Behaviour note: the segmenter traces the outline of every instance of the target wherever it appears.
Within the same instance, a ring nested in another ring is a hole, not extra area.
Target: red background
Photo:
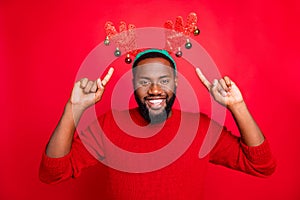
[[[56,185],[45,185],[38,180],[38,169],[41,155],[53,129],[58,121],[71,90],[79,67],[89,52],[105,38],[103,27],[107,19],[117,23],[121,20],[133,23],[138,27],[161,27],[163,22],[178,15],[186,16],[191,10],[198,14],[201,33],[196,39],[211,55],[223,75],[230,75],[240,87],[252,113],[271,143],[274,154],[278,161],[278,166],[274,175],[266,179],[257,178],[218,166],[210,165],[206,185],[206,199],[295,199],[300,199],[299,185],[300,179],[299,133],[300,87],[298,83],[300,71],[299,46],[299,3],[295,1],[260,1],[256,0],[234,1],[194,1],[173,1],[161,0],[157,1],[117,0],[111,2],[89,1],[64,1],[43,3],[42,1],[17,1],[2,0],[0,4],[0,23],[1,107],[1,129],[0,150],[1,154],[0,177],[0,199],[100,199],[101,189],[97,167],[88,169],[76,180],[72,180]],[[191,75],[191,80],[196,88],[203,88],[196,77]],[[228,117],[225,124],[231,129],[235,130],[232,118]]]

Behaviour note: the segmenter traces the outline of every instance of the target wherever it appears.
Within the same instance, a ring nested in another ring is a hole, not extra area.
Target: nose
[[[153,95],[160,95],[164,92],[163,91],[160,85],[154,83],[153,82],[149,88],[148,93],[148,94]]]

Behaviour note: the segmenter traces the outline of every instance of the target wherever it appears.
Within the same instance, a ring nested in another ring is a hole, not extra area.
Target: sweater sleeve
[[[45,152],[43,153],[42,158],[40,165],[39,172],[39,177],[42,182],[50,184],[57,183],[72,177],[73,178],[78,177],[83,169],[90,166],[97,164],[99,161],[92,156],[87,150],[82,143],[78,135],[79,134],[75,134],[72,145],[72,149],[66,156],[59,158],[52,158],[47,156]]]
[[[224,128],[219,139],[217,143],[210,154],[210,162],[244,172],[255,176],[264,177],[271,175],[275,170],[276,166],[276,162],[272,155],[270,147],[267,139],[265,139],[263,143],[258,146],[248,146],[242,142],[241,138],[233,135],[228,131]]]

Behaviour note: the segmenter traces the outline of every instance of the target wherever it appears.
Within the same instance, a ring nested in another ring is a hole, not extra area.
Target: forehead
[[[164,58],[158,57],[154,58],[148,58],[144,59],[139,62],[138,62],[137,66],[142,65],[148,63],[153,63],[157,62],[156,63],[158,62],[171,67],[171,65],[169,61]]]
[[[137,76],[150,76],[154,77],[165,76],[172,76],[173,74],[174,69],[172,67],[169,61],[163,58],[146,58],[138,63],[138,64],[134,69],[134,74]]]

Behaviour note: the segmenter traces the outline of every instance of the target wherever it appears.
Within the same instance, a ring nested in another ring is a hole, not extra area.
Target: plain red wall
[[[240,87],[252,113],[271,143],[275,155],[278,161],[278,166],[274,175],[266,179],[257,178],[218,166],[210,165],[206,185],[206,199],[242,199],[246,200],[285,199],[293,200],[300,199],[299,185],[300,181],[299,116],[300,107],[299,60],[299,11],[300,4],[296,1],[261,1],[257,0],[233,1],[182,1],[169,1],[165,0],[153,1],[122,0],[108,1],[64,1],[43,3],[43,1],[0,1],[0,29],[1,99],[1,124],[2,128],[0,143],[1,156],[0,175],[0,199],[99,199],[101,192],[100,176],[97,168],[89,168],[76,180],[72,180],[56,185],[45,185],[38,180],[38,169],[41,155],[53,129],[58,121],[71,90],[78,68],[90,51],[105,38],[103,27],[106,21],[118,22],[122,20],[133,23],[138,27],[161,27],[163,22],[178,15],[186,16],[191,10],[198,14],[201,33],[196,39],[211,55],[223,75],[230,75]],[[232,118],[229,116],[225,123],[229,128],[235,130]],[[194,86],[199,88],[203,87],[194,76],[190,76]]]

